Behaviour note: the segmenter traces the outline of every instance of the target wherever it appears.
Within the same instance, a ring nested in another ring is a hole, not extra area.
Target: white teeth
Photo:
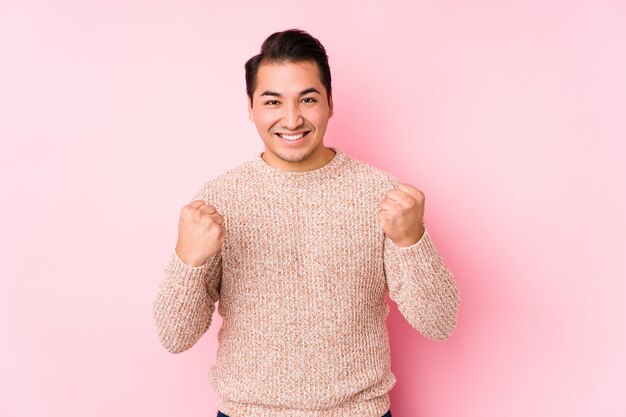
[[[304,136],[303,132],[302,134],[295,135],[291,135],[279,134],[283,139],[290,140],[297,140],[303,137]]]

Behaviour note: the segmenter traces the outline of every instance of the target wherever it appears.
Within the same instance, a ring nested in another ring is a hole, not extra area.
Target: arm
[[[417,242],[409,246],[398,246],[389,238],[385,236],[384,245],[384,267],[390,298],[397,304],[400,311],[409,324],[425,336],[434,340],[443,340],[449,337],[456,325],[458,307],[460,299],[453,274],[446,266],[429,236],[428,230],[426,227],[423,234]]]
[[[401,184],[396,177],[390,176],[389,191],[381,201],[381,209],[378,214],[385,234],[383,246],[383,256],[384,270],[390,297],[397,304],[400,311],[411,326],[427,337],[434,340],[443,340],[449,337],[456,325],[459,295],[453,275],[443,261],[432,241],[423,220],[425,200],[423,192],[407,184]]]
[[[193,267],[186,264],[182,261],[174,249],[168,265],[165,269],[165,276],[159,286],[153,301],[153,314],[161,343],[170,353],[179,353],[191,348],[206,331],[210,325],[215,307],[215,303],[218,299],[222,273],[221,251],[213,255],[201,266]],[[192,198],[196,200],[202,198],[203,188]]]

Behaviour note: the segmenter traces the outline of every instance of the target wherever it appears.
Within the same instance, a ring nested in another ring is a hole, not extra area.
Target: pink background
[[[2,194],[0,320],[0,416],[215,416],[215,395],[206,376],[214,361],[220,316],[196,346],[181,355],[168,354],[158,343],[150,305],[176,239],[178,212],[203,182],[252,157],[263,145],[247,115],[243,65],[271,32],[296,27],[308,30],[326,45],[332,67],[335,110],[325,142],[393,174],[426,192],[426,219],[437,247],[456,276],[462,298],[458,326],[450,339],[440,343],[424,338],[406,323],[393,303],[389,320],[394,370],[399,381],[391,393],[393,417],[625,416],[626,326],[626,208],[624,160],[626,132],[626,4],[616,1],[503,1],[323,2],[266,1],[249,3],[193,1],[0,1],[0,189]]]

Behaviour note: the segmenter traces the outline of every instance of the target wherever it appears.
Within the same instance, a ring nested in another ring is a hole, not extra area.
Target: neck
[[[266,151],[261,154],[261,158],[269,165],[282,170],[297,172],[308,171],[320,168],[325,165],[333,159],[335,155],[334,151],[323,145],[320,145],[311,155],[303,160],[293,162],[284,160],[271,153]]]

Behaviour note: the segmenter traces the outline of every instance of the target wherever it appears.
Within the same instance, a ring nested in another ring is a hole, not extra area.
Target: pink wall
[[[432,342],[410,328],[393,304],[389,321],[394,369],[399,381],[391,393],[393,417],[624,416],[623,381],[625,371],[626,209],[624,157],[626,133],[626,5],[616,1],[521,1],[503,6],[500,1],[324,2],[263,1],[241,6],[232,1],[0,1],[0,188],[2,195],[2,275],[0,293],[0,416],[215,416],[214,394],[206,375],[214,360],[219,317],[194,349],[172,356],[159,345],[151,315],[151,300],[176,239],[178,212],[203,182],[250,158],[263,145],[247,117],[242,64],[271,32],[298,26],[309,31],[328,47],[333,72],[335,111],[325,142],[388,171],[426,192],[426,218],[434,240],[457,278],[462,299],[458,327],[446,342]]]

